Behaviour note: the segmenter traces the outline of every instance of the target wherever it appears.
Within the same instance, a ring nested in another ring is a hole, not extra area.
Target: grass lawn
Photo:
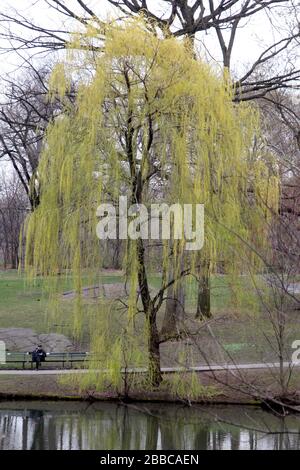
[[[6,271],[0,271],[0,328],[31,328],[39,333],[43,333],[51,327],[47,320],[47,310],[49,307],[47,296],[43,290],[44,282],[43,278],[38,279],[33,283],[26,281],[25,276],[14,270],[8,270]],[[72,289],[72,279],[61,275],[59,282],[59,289],[62,293]],[[119,275],[110,274],[101,276],[103,283],[107,283],[122,282],[122,277]],[[66,302],[62,309],[62,313],[69,317],[70,305]]]
[[[27,282],[23,275],[14,270],[8,270],[6,271],[0,271],[0,328],[31,328],[39,333],[45,332],[45,328],[49,327],[46,315],[49,306],[47,298],[43,290],[44,282],[43,278],[37,279],[34,284]],[[222,278],[214,278],[212,281],[212,306],[213,310],[218,311],[228,305],[230,295],[230,291]],[[101,274],[100,282],[107,284],[124,282],[124,278],[120,272],[110,272]],[[72,289],[72,279],[61,275],[58,287],[62,293]],[[195,284],[187,286],[187,301],[189,305],[195,305],[196,293]],[[159,287],[160,279],[156,274],[150,277],[150,284],[154,289]],[[68,317],[70,306],[70,302],[64,302],[62,309],[62,313]],[[87,277],[86,285],[90,285],[90,281]]]
[[[255,310],[254,301],[247,287],[247,278],[240,277],[240,284],[242,303],[235,303],[234,292],[230,287],[228,279],[224,276],[213,276],[211,283],[211,299],[214,318],[210,326],[201,329],[197,338],[197,344],[190,345],[185,341],[163,344],[161,348],[163,366],[182,364],[182,356],[191,356],[196,364],[205,362],[202,352],[204,351],[212,362],[231,362],[232,357],[236,362],[254,362],[278,360],[274,349],[276,345],[272,328],[270,322],[265,314]],[[49,313],[52,308],[43,292],[43,278],[38,278],[33,285],[26,282],[24,276],[14,271],[0,271],[0,328],[30,328],[38,333],[59,332],[71,338],[70,328],[72,321],[73,301],[69,299],[62,302],[60,308],[59,320],[54,320]],[[300,312],[290,310],[287,314],[287,357],[292,354],[291,344],[293,340],[300,339]],[[191,321],[194,317],[197,291],[195,281],[186,285],[186,302]],[[101,273],[98,282],[106,284],[117,283],[122,283],[124,279],[119,271],[106,271]],[[72,278],[60,275],[58,287],[62,293],[72,289]],[[83,340],[84,350],[88,350],[89,344],[89,334],[88,321],[86,321]],[[153,289],[159,288],[160,276],[153,274],[150,278],[150,284]],[[88,310],[92,313],[95,304],[93,300],[85,299]],[[88,276],[83,281],[84,286],[92,285]],[[114,311],[117,320],[119,313]],[[164,314],[161,311],[159,322]]]
[[[38,332],[42,331],[43,314],[46,307],[46,300],[42,292],[42,281],[37,282],[36,287],[29,287],[25,285],[25,281],[23,276],[19,276],[16,271],[0,271],[0,328],[20,327],[25,328],[32,328]]]

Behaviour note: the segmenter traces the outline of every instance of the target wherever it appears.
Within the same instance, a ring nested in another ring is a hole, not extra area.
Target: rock
[[[66,336],[57,333],[41,334],[36,333],[34,330],[27,328],[2,328],[0,331],[0,341],[5,341],[6,350],[25,352],[32,351],[37,345],[41,344],[46,351],[47,352],[62,352],[74,350],[72,343]]]

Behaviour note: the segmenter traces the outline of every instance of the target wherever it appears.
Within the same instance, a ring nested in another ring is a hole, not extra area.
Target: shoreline
[[[0,376],[0,402],[5,400],[24,401],[36,400],[47,401],[101,402],[116,402],[172,403],[189,405],[193,403],[204,405],[245,405],[262,406],[263,398],[267,395],[258,388],[255,394],[243,386],[241,379],[225,371],[216,373],[203,372],[199,375],[203,391],[198,397],[190,397],[183,394],[179,396],[171,392],[170,385],[171,374],[166,378],[166,382],[161,386],[160,390],[152,390],[132,388],[126,396],[122,391],[118,392],[108,387],[105,391],[98,391],[94,389],[83,390],[78,382],[68,382],[68,378],[57,375],[36,374],[28,375],[15,375],[13,373]],[[261,370],[255,371],[246,371],[243,378],[251,383],[256,379],[260,382],[263,378],[269,397],[274,397],[279,392],[272,385],[272,375],[268,378]]]
[[[98,395],[91,397],[84,395],[76,395],[72,396],[68,395],[36,394],[30,393],[26,394],[18,393],[10,393],[0,392],[0,403],[4,401],[50,401],[61,402],[65,401],[72,402],[86,402],[90,403],[97,402],[103,402],[120,403],[124,404],[129,403],[156,403],[190,405],[194,404],[212,406],[256,406],[260,407],[263,403],[261,401],[253,399],[246,400],[229,400],[206,399],[200,400],[191,400],[168,397],[170,398],[158,396],[160,392],[157,392],[157,396],[153,396],[152,391],[151,396],[146,397],[146,394],[133,394],[126,398],[121,396],[112,396]]]

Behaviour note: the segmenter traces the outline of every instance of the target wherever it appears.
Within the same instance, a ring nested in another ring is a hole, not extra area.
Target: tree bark
[[[164,318],[162,328],[162,335],[170,334],[174,333],[178,331],[178,323],[183,320],[184,316],[184,304],[185,300],[184,293],[184,289],[180,281],[175,287],[173,286],[169,287],[168,291]]]
[[[143,240],[138,238],[137,243],[138,265],[138,283],[144,310],[148,324],[148,358],[149,362],[148,369],[148,376],[150,384],[154,387],[158,387],[162,380],[160,360],[160,348],[159,335],[156,322],[156,311],[151,298],[148,283],[145,265],[144,250]]]
[[[162,380],[161,368],[160,357],[160,347],[158,330],[157,328],[155,319],[153,317],[153,310],[150,314],[149,322],[148,341],[149,366],[149,380],[152,387],[158,387]]]
[[[196,314],[196,318],[211,318],[212,315],[211,310],[211,301],[210,282],[209,261],[204,261],[206,262],[201,263],[199,280],[198,281],[197,309]]]
[[[154,387],[158,387],[162,380],[160,361],[160,348],[159,335],[156,322],[157,318],[156,316],[157,312],[151,298],[148,282],[146,267],[144,242],[142,238],[136,239],[136,245],[138,264],[138,284],[144,311],[148,327],[148,376],[150,384]],[[130,168],[131,182],[131,204],[140,204],[144,201],[142,199],[144,183],[141,169],[136,163],[133,141],[134,139],[133,113],[130,102],[128,106],[127,129],[125,134],[126,140],[126,153]],[[153,137],[151,117],[149,118],[149,138],[146,147],[147,155],[151,147]],[[131,87],[127,69],[125,69],[124,76],[128,91],[128,97],[131,92]]]

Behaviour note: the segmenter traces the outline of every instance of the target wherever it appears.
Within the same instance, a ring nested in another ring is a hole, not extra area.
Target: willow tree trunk
[[[158,387],[162,380],[161,368],[160,357],[160,348],[159,335],[155,319],[156,316],[153,311],[149,313],[148,328],[148,350],[149,372],[148,372],[150,384],[154,387]]]
[[[165,336],[170,335],[170,336],[178,332],[178,327],[179,323],[183,320],[184,316],[184,304],[185,300],[184,293],[184,289],[180,281],[176,286],[172,286],[168,289],[166,305],[164,318],[161,333]]]
[[[210,274],[210,265],[209,261],[206,261],[201,264],[198,282],[197,305],[196,318],[211,318],[212,315],[211,310],[211,297]]]
[[[156,312],[150,294],[145,264],[145,258],[143,240],[138,238],[137,243],[138,265],[138,280],[141,297],[148,327],[148,376],[150,384],[154,387],[158,387],[162,380],[160,360],[160,343],[156,320]]]
[[[138,283],[145,316],[148,328],[148,377],[150,384],[154,387],[158,387],[162,380],[160,361],[160,346],[159,335],[157,327],[157,312],[154,306],[150,293],[146,268],[144,241],[141,237],[136,240],[136,245],[138,264]],[[131,100],[128,99],[127,129],[125,133],[126,139],[126,152],[130,168],[131,182],[131,204],[143,204],[143,191],[145,188],[145,181],[142,174],[142,163],[139,165],[136,164],[136,158],[134,140],[135,131],[133,124],[133,118],[134,114],[131,105]],[[149,157],[149,152],[152,144],[153,138],[152,118],[148,115],[149,130],[148,141],[146,145],[146,152]],[[127,68],[125,71],[125,80],[128,91],[128,97],[130,97],[131,89]]]

